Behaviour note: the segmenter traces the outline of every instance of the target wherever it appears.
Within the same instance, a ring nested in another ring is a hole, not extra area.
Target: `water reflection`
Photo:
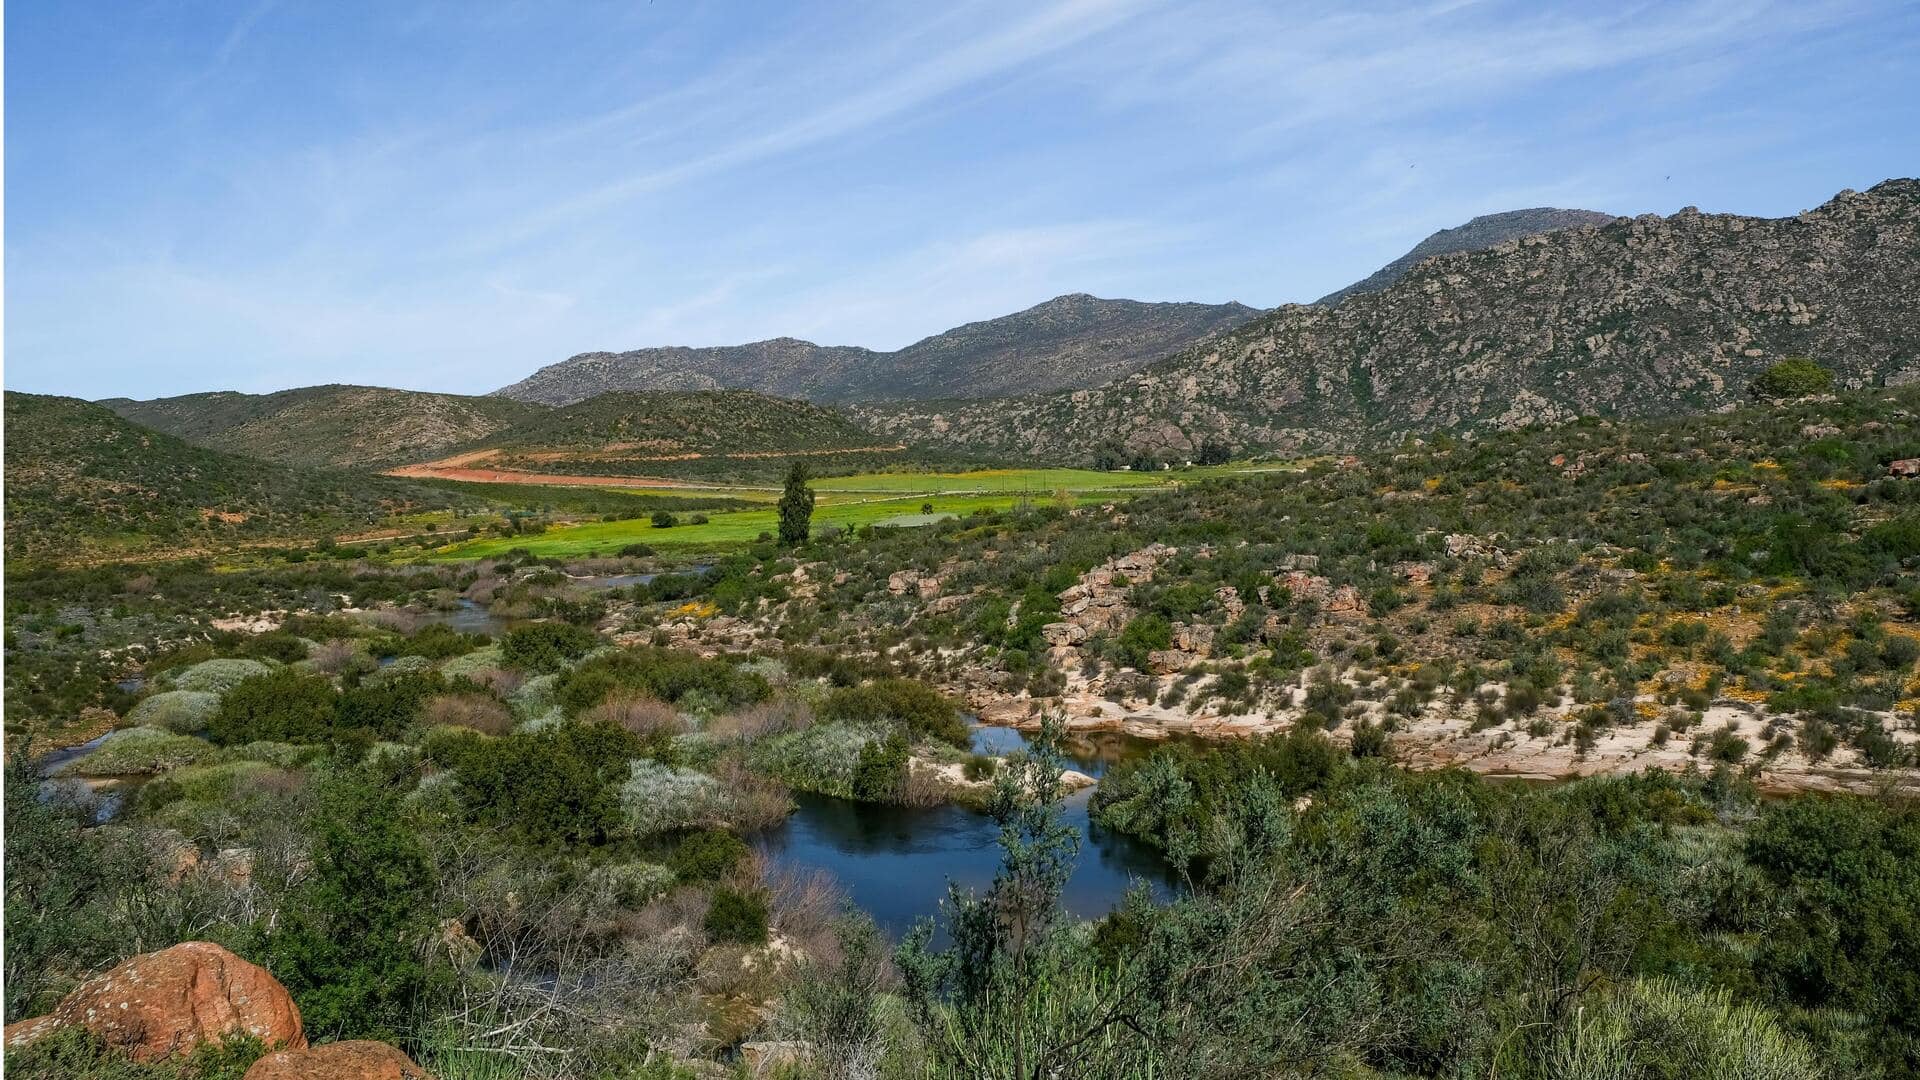
[[[823,870],[889,933],[898,936],[922,918],[935,914],[950,882],[979,891],[989,886],[1000,864],[999,826],[986,814],[951,805],[916,808],[857,803],[824,796],[796,794],[798,809],[785,823],[758,836],[759,846],[776,866],[792,871]],[[1157,851],[1135,839],[1097,828],[1090,819],[1091,788],[1069,796],[1061,805],[1063,818],[1081,837],[1075,868],[1062,897],[1065,907],[1077,917],[1092,918],[1109,912],[1135,883],[1145,883],[1159,900],[1172,897],[1174,881]],[[1111,764],[1151,749],[1144,741],[1117,735],[1075,740],[1067,747],[1070,766],[1093,775],[1102,775]],[[976,727],[972,744],[978,753],[1007,753],[1026,748],[1026,737],[1010,728]]]

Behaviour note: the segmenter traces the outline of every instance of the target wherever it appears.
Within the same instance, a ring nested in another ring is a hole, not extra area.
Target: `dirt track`
[[[525,472],[514,470],[473,468],[427,463],[387,470],[385,475],[408,478],[440,479],[480,483],[500,483],[569,486],[591,486],[637,488],[683,488],[703,485],[661,478],[639,477],[589,476]]]
[[[407,478],[443,479],[466,482],[640,488],[730,487],[735,486],[651,477],[560,474],[476,467],[503,454],[501,450],[485,449],[456,455],[435,461],[386,470],[385,475]],[[905,446],[895,445],[797,451],[749,452],[710,455],[717,458],[735,460],[901,451]],[[696,452],[642,457],[623,457],[618,460],[672,462],[698,459],[705,456]],[[593,457],[593,452],[569,455],[562,452],[540,452],[521,456],[551,459]]]

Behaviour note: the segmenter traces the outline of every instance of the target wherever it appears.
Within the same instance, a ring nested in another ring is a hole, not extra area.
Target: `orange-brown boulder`
[[[131,958],[74,990],[49,1015],[8,1025],[4,1040],[9,1048],[64,1027],[81,1026],[139,1062],[152,1062],[234,1034],[250,1034],[271,1046],[305,1047],[299,1011],[284,987],[265,970],[210,942],[190,942]]]
[[[405,1054],[388,1044],[375,1041],[344,1041],[271,1053],[258,1060],[246,1073],[242,1080],[433,1080],[432,1075],[417,1065]]]

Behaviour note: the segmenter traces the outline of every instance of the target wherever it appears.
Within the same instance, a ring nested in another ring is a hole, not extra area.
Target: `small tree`
[[[798,546],[808,539],[811,529],[811,519],[816,499],[808,484],[810,477],[804,463],[795,460],[787,473],[784,492],[779,503],[779,542],[786,547]]]
[[[926,1040],[936,1075],[1021,1080],[1046,1080],[1051,1077],[1156,1075],[1151,1049],[1141,1037],[1149,1018],[1136,1011],[1138,983],[1122,969],[1101,967],[1060,901],[1078,850],[1080,834],[1063,820],[1058,804],[1062,796],[1061,717],[1049,714],[1027,754],[1015,756],[997,775],[989,809],[1000,825],[1001,867],[988,891],[977,895],[950,884],[946,909],[951,946],[931,951],[932,922],[918,924],[896,952],[910,1014]]]
[[[408,1026],[422,997],[429,993],[437,979],[419,958],[433,923],[433,871],[424,846],[403,815],[397,792],[371,775],[349,767],[323,774],[316,786],[311,875],[291,899],[266,943],[272,971],[293,993],[308,1030],[345,1038],[393,1039]]]
[[[1749,389],[1754,396],[1764,398],[1793,398],[1822,393],[1831,387],[1833,377],[1832,373],[1809,358],[1803,356],[1787,358],[1773,365],[1755,379]]]
[[[677,520],[673,514],[665,510],[658,510],[651,515],[651,522],[654,528],[672,528],[677,524]]]

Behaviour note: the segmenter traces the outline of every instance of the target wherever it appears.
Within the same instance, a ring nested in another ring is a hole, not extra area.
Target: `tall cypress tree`
[[[785,546],[796,546],[805,542],[810,534],[810,524],[816,498],[808,485],[810,477],[804,462],[794,461],[785,479],[785,489],[779,504],[779,542]]]

